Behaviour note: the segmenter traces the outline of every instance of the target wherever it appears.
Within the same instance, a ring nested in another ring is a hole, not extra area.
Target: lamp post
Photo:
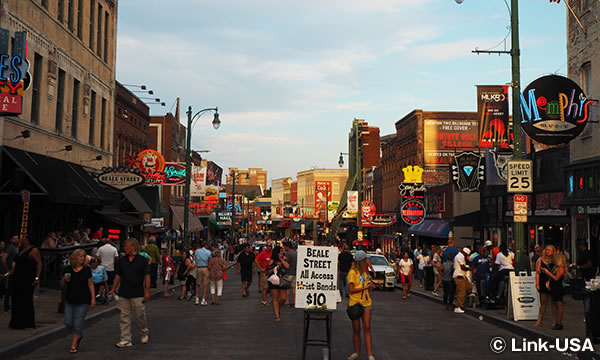
[[[474,50],[475,53],[488,53],[511,54],[512,78],[512,107],[513,129],[513,140],[514,144],[513,157],[514,160],[521,160],[523,156],[522,151],[521,109],[520,108],[521,104],[520,75],[520,56],[519,33],[518,0],[511,0],[511,4],[509,9],[511,20],[511,51],[486,51]],[[516,271],[524,271],[528,269],[527,253],[525,248],[524,223],[518,222],[513,223],[514,232],[515,248],[515,267]],[[455,0],[457,4],[461,4],[464,0]],[[507,7],[508,3],[504,0]],[[514,194],[515,196],[520,194]]]
[[[236,175],[236,171],[231,169],[230,174],[232,178],[232,216],[231,237],[232,242],[234,239],[234,227],[236,215],[235,200],[235,189],[236,179],[239,178],[239,170]],[[244,219],[243,204],[243,198],[242,201],[242,220]],[[249,176],[250,175],[246,174],[246,180],[249,180]]]
[[[362,223],[360,213],[361,211],[360,206],[362,199],[362,165],[361,156],[357,156],[355,157],[351,155],[353,154],[340,152],[339,161],[338,159],[338,164],[340,168],[344,165],[343,155],[347,155],[350,157],[354,157],[355,162],[357,186],[358,194],[359,214],[357,214],[358,231],[362,234]],[[357,140],[357,148],[356,150],[359,155],[360,153],[360,148]],[[362,242],[362,238],[357,240],[360,240],[358,241]]]
[[[215,130],[219,129],[221,122],[218,115],[218,107],[202,109],[192,116],[192,107],[189,105],[187,113],[187,130],[186,153],[186,170],[185,189],[184,212],[184,243],[187,247],[190,243],[189,234],[189,207],[190,199],[191,167],[191,135],[193,122],[197,120],[203,114],[208,111],[215,111],[212,123]]]

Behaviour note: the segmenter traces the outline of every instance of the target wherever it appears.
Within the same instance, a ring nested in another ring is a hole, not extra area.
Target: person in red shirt
[[[262,294],[262,299],[261,304],[266,307],[268,304],[266,300],[267,296],[268,283],[266,273],[266,269],[271,258],[272,252],[272,243],[269,241],[263,249],[258,255],[255,260],[256,266],[260,273],[259,278],[259,288]]]
[[[99,227],[99,229],[92,235],[92,239],[94,240],[98,240],[102,239],[103,231],[103,227]]]
[[[162,263],[162,270],[163,286],[164,294],[163,292],[164,297],[169,297],[168,287],[170,280],[173,276],[174,272],[174,262],[171,256],[169,256],[167,250],[163,248]]]

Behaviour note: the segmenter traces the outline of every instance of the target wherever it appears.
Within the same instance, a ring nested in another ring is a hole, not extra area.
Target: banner
[[[206,192],[206,178],[207,168],[205,167],[192,165],[192,174],[191,181],[190,196],[205,196]]]
[[[297,251],[296,286],[295,308],[320,308],[332,310],[336,309],[337,301],[337,297],[339,293],[337,286],[337,266],[339,250],[335,247],[315,246],[299,246]]]
[[[358,191],[347,191],[347,212],[350,213],[358,213],[359,208],[358,203]]]
[[[456,152],[478,148],[478,121],[463,119],[448,120],[440,119],[424,119],[424,162],[426,166],[446,166],[451,163]]]
[[[509,118],[508,85],[491,85],[489,86],[477,86],[477,101],[479,124],[479,147],[484,148],[499,147],[506,148],[510,145]]]
[[[328,222],[331,222],[335,216],[337,212],[339,206],[339,202],[330,202],[328,205]]]
[[[322,211],[326,211],[327,202],[332,201],[332,181],[315,181],[315,216],[318,216]]]

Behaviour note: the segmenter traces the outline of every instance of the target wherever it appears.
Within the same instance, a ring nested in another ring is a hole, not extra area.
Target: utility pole
[[[235,232],[234,231],[236,215],[235,198],[235,173],[236,172],[232,171],[232,214],[231,235],[231,239],[233,242],[235,238],[234,236]]]

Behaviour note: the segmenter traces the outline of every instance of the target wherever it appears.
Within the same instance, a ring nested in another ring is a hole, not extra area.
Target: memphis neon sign
[[[568,78],[555,75],[549,75],[538,79],[531,83],[521,95],[521,108],[523,129],[529,137],[538,142],[549,145],[555,145],[569,142],[582,132],[591,114],[590,105],[595,102],[587,98],[579,86]]]
[[[22,114],[22,97],[24,92],[31,82],[31,77],[28,72],[29,68],[29,63],[27,60],[27,51],[28,45],[27,40],[28,32],[15,32],[12,56],[8,54],[8,45],[10,42],[10,34],[9,30],[0,28],[0,114]]]

